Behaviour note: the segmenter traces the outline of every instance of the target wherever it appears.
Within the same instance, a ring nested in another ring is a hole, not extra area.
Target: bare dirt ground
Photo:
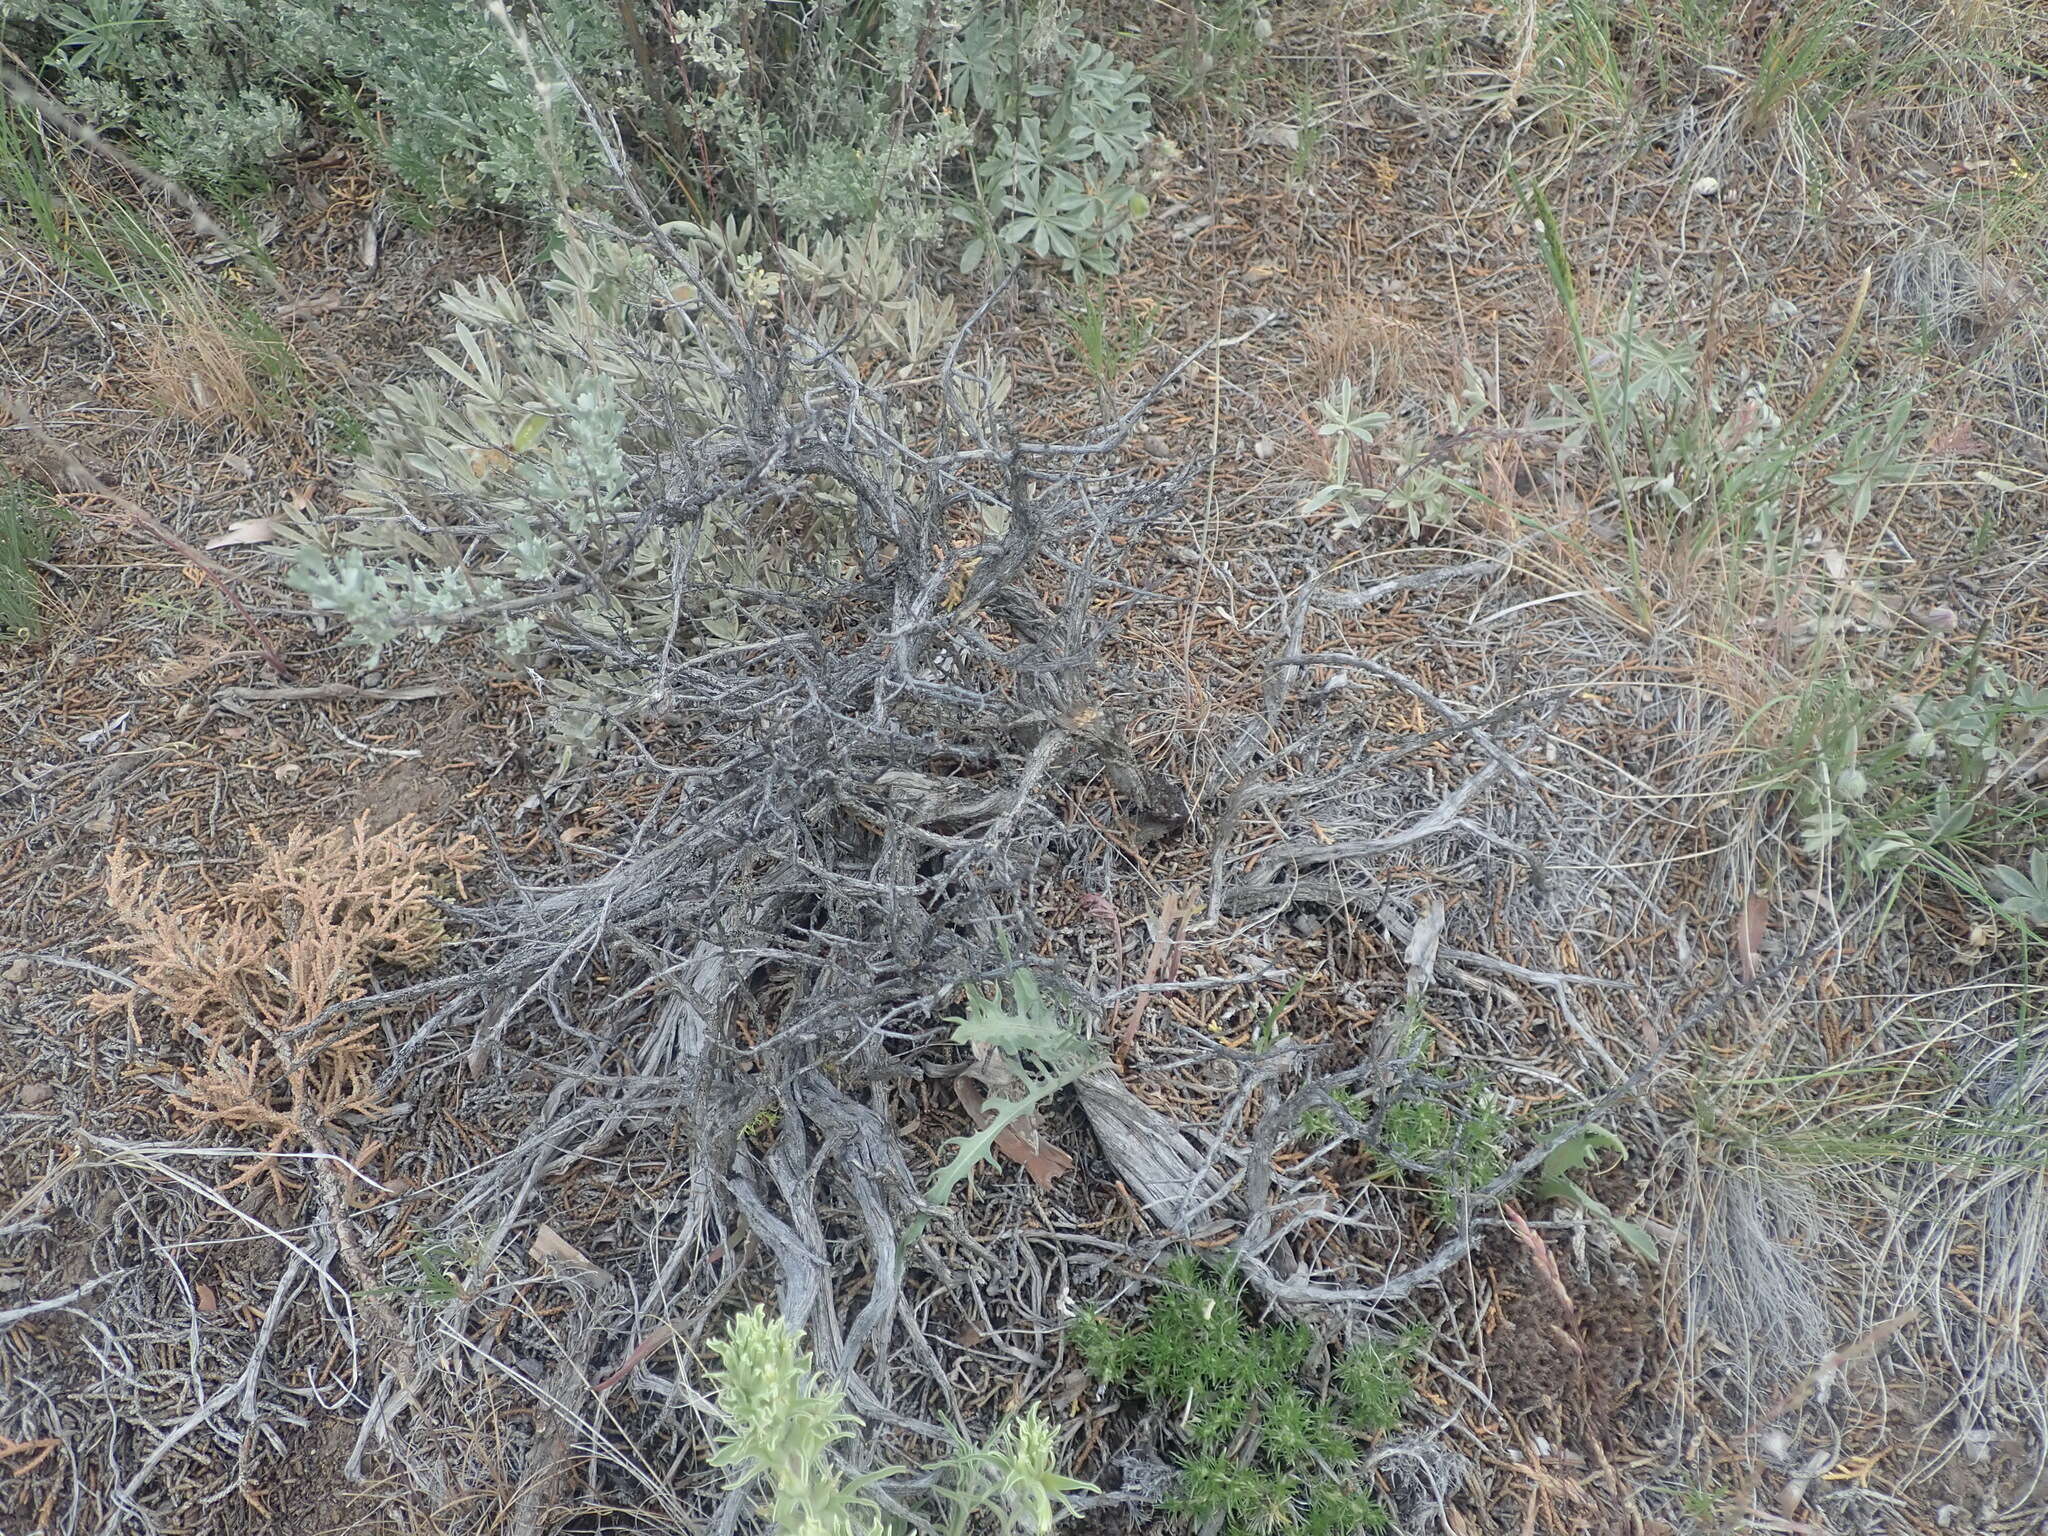
[[[1076,363],[1063,294],[1029,281],[993,317],[1028,429],[1079,436],[1192,352],[1120,457],[1141,482],[1193,471],[1099,596],[1095,696],[1159,795],[1081,774],[1058,789],[1068,862],[1039,888],[1040,959],[1094,997],[1122,1085],[1230,1176],[1229,1196],[1179,1232],[1136,1196],[1073,1103],[1047,1117],[1074,1169],[1040,1189],[1020,1169],[986,1170],[908,1284],[901,1365],[939,1383],[857,1405],[898,1445],[949,1413],[978,1423],[1039,1397],[1068,1410],[1079,1476],[1141,1489],[1155,1425],[1091,1388],[1048,1325],[1080,1305],[1113,1306],[1171,1246],[1240,1247],[1271,1303],[1343,1329],[1425,1319],[1433,1337],[1410,1424],[1373,1468],[1404,1529],[1462,1532],[2037,1531],[2045,1525],[2038,1066],[2004,1054],[2038,1002],[2024,945],[1986,943],[1981,912],[1938,892],[1892,902],[1800,848],[1792,797],[1761,768],[1819,677],[1910,692],[1975,657],[2042,678],[2041,491],[2043,454],[2037,299],[2023,278],[1959,290],[1931,347],[1908,280],[1955,180],[2005,175],[1998,124],[1970,164],[1946,141],[1875,122],[1853,173],[1819,190],[1766,150],[1720,163],[1711,197],[1673,139],[1545,162],[1586,310],[1704,334],[1724,369],[1810,378],[1840,352],[1862,379],[1914,368],[1936,469],[1774,584],[1680,535],[1634,548],[1579,495],[1580,471],[1538,425],[1574,359],[1528,207],[1499,165],[1505,124],[1404,102],[1372,45],[1286,28],[1237,90],[1165,113],[1181,153],[1105,306],[1148,338],[1123,377],[1099,387]],[[646,1066],[603,965],[585,971],[552,1023],[416,1035],[408,955],[460,967],[474,939],[439,916],[605,877],[657,822],[667,780],[624,770],[553,785],[529,686],[458,642],[400,650],[375,670],[306,620],[261,544],[191,555],[124,511],[126,497],[189,547],[292,506],[331,516],[341,497],[339,407],[417,369],[438,293],[479,274],[527,275],[533,243],[509,222],[413,228],[350,153],[292,167],[274,196],[279,292],[246,293],[291,345],[293,381],[247,401],[120,306],[15,252],[5,271],[7,458],[72,509],[45,570],[45,633],[8,650],[0,814],[0,1402],[0,1526],[25,1532],[709,1529],[701,1345],[726,1303],[766,1293],[766,1254],[807,1247],[856,1313],[880,1260],[850,1199],[772,1237],[777,1180],[825,1167],[828,1149],[756,1117],[751,1226],[716,1242],[691,1225],[689,1085]],[[1371,405],[1435,431],[1472,364],[1490,397],[1489,510],[1418,528],[1298,510],[1325,465],[1314,402],[1349,375]],[[1347,1081],[1383,1107],[1419,1090],[1510,1109],[1501,1165],[1476,1165],[1448,1221],[1429,1177],[1297,1134]],[[347,1040],[229,1047],[163,999],[228,974],[260,1015],[266,966],[316,974],[354,943],[390,1004]],[[1649,1264],[1603,1225],[1523,1191],[1512,1160],[1587,1119],[1630,1149],[1592,1191],[1657,1239]],[[923,1176],[966,1121],[952,1084],[923,1060],[861,1099]],[[309,867],[407,872],[420,895],[319,929],[280,892]],[[1939,1129],[1961,1093],[1983,1087],[2015,1152]],[[1085,1529],[1150,1529],[1153,1516],[1108,1502]],[[1880,1144],[1899,1114],[1926,1113],[1927,1140]],[[777,999],[759,996],[735,1027],[772,1035]]]

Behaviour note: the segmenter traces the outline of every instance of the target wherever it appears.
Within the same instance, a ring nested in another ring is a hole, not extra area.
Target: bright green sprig
[[[1069,1336],[1096,1379],[1134,1392],[1171,1413],[1184,1443],[1180,1479],[1168,1509],[1191,1529],[1218,1527],[1225,1536],[1347,1536],[1383,1529],[1387,1514],[1360,1486],[1366,1437],[1397,1427],[1422,1336],[1356,1345],[1322,1376],[1314,1331],[1297,1322],[1254,1322],[1236,1277],[1184,1255],[1168,1263],[1165,1282],[1136,1326],[1122,1329],[1094,1313],[1078,1318]]]
[[[851,1478],[841,1471],[834,1454],[835,1446],[854,1437],[858,1423],[844,1411],[842,1393],[817,1377],[793,1330],[758,1307],[735,1318],[726,1336],[712,1345],[726,1368],[714,1374],[719,1412],[729,1428],[710,1458],[713,1465],[731,1469],[731,1486],[739,1489],[763,1482],[770,1490],[765,1512],[772,1527],[785,1536],[869,1536],[883,1530],[878,1508],[862,1491],[890,1472]]]
[[[734,1319],[725,1336],[712,1344],[724,1368],[712,1374],[718,1415],[723,1422],[710,1462],[728,1471],[732,1488],[762,1488],[764,1521],[777,1536],[898,1536],[898,1526],[884,1518],[869,1491],[903,1471],[893,1467],[854,1476],[843,1463],[859,1428],[839,1389],[819,1377],[795,1330],[758,1306]],[[948,1536],[991,1530],[998,1536],[1048,1536],[1069,1511],[1071,1494],[1094,1489],[1057,1471],[1057,1436],[1035,1407],[1002,1427],[982,1447],[963,1442],[948,1464],[937,1493],[950,1512],[942,1528]]]

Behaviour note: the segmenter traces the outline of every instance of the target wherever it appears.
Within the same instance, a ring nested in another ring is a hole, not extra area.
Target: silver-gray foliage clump
[[[395,172],[438,204],[483,201],[530,206],[546,204],[564,173],[573,179],[596,160],[572,93],[536,85],[566,75],[630,108],[638,90],[631,51],[610,0],[547,0],[530,11],[546,32],[551,57],[540,65],[498,8],[475,0],[362,0],[346,5],[287,0],[0,0],[0,20],[9,41],[64,103],[97,127],[131,136],[163,173],[210,190],[249,180],[305,135],[307,104],[318,100],[370,129]]]
[[[787,302],[822,329],[816,348],[762,365],[748,338],[781,300],[782,279],[745,250],[747,231],[670,224],[652,247],[586,231],[565,238],[536,296],[487,278],[443,300],[454,323],[445,345],[426,349],[435,373],[388,389],[354,479],[352,516],[337,530],[302,528],[290,582],[319,608],[348,622],[350,639],[378,656],[405,635],[436,643],[458,629],[479,632],[506,661],[542,670],[550,687],[554,729],[568,744],[590,743],[652,704],[651,664],[765,632],[745,617],[746,595],[787,604],[852,570],[848,520],[856,492],[815,452],[775,451],[813,400],[856,381],[838,350],[919,362],[953,334],[952,307],[924,292],[885,245],[820,237],[786,253],[806,285]],[[716,297],[701,271],[721,271]]]
[[[1154,141],[1144,78],[1072,27],[1058,3],[1016,10],[989,0],[890,0],[794,7],[765,0],[706,0],[659,27],[660,6],[639,11],[605,0],[539,0],[511,11],[497,0],[363,0],[347,7],[281,0],[0,0],[6,40],[66,106],[99,128],[129,137],[163,172],[208,190],[250,183],[307,134],[309,109],[323,110],[367,136],[398,175],[435,207],[487,202],[552,214],[563,189],[609,179],[604,141],[622,127],[692,208],[765,208],[797,236],[878,230],[891,239],[931,240],[955,222],[971,227],[964,266],[1006,262],[1030,253],[1079,272],[1109,270],[1146,206],[1141,161]]]

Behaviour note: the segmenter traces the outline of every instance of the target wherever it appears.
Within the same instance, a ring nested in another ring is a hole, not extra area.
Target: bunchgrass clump
[[[10,480],[0,483],[0,641],[35,639],[40,632],[36,577],[32,566],[48,555],[51,528],[59,512],[57,507],[22,481]]]
[[[1095,1378],[1165,1409],[1181,1440],[1173,1454],[1182,1474],[1169,1510],[1191,1530],[1220,1526],[1226,1536],[1337,1536],[1386,1528],[1388,1513],[1365,1488],[1364,1460],[1371,1438],[1398,1426],[1420,1337],[1362,1342],[1334,1360],[1305,1323],[1253,1319],[1236,1276],[1186,1255],[1169,1263],[1166,1282],[1135,1327],[1119,1327],[1098,1315],[1084,1314],[1073,1326],[1070,1337]]]

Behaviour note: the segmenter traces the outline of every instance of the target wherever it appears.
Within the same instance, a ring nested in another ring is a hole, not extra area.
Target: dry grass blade
[[[1798,1411],[1818,1392],[1826,1389],[1848,1365],[1873,1357],[1890,1339],[1918,1319],[1918,1309],[1909,1309],[1873,1325],[1845,1346],[1830,1352],[1813,1366],[1792,1390],[1774,1402],[1751,1428],[1752,1433],[1774,1420]]]
[[[0,63],[0,86],[12,102],[46,122],[96,156],[105,159],[138,182],[166,195],[183,208],[199,233],[233,250],[238,245],[233,236],[194,193],[178,182],[144,166],[58,102],[12,65]],[[274,285],[276,279],[260,268],[259,275]]]
[[[1576,1318],[1577,1307],[1565,1285],[1554,1255],[1540,1233],[1536,1232],[1512,1203],[1502,1206],[1502,1214],[1510,1229],[1528,1252],[1533,1266],[1544,1281],[1566,1317]]]

